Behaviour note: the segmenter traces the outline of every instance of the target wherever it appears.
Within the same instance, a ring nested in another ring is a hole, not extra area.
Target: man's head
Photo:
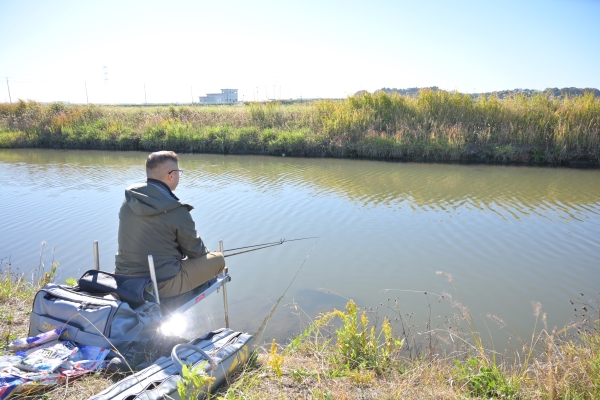
[[[178,158],[177,154],[171,151],[158,151],[150,154],[146,161],[146,172],[148,178],[156,179],[161,181],[168,185],[171,190],[175,190],[179,182],[180,173],[178,165]]]

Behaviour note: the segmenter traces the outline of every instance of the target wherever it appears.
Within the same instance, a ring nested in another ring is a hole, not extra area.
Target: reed
[[[556,98],[544,93],[529,97],[518,95],[502,99],[483,96],[474,99],[469,95],[424,89],[416,98],[382,92],[351,96],[344,100],[321,100],[302,104],[248,103],[242,106],[181,106],[133,107],[117,106],[46,104],[20,101],[15,104],[0,104],[0,147],[82,148],[88,149],[143,150],[170,149],[193,152],[244,153],[302,156],[350,157],[417,160],[539,163],[559,164],[577,160],[597,165],[600,157],[600,100],[591,94],[573,97]]]

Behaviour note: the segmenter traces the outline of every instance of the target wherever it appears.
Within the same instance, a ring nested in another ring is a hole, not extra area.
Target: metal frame
[[[154,295],[158,304],[160,304],[159,292],[158,289],[156,275],[155,268],[152,255],[148,255],[149,271],[150,269],[151,280],[153,285]]]
[[[217,275],[217,279],[216,282],[204,291],[200,293],[196,296],[192,298],[172,312],[167,315],[166,318],[176,313],[182,313],[188,310],[203,300],[208,296],[213,293],[217,291],[222,287],[224,288],[226,283],[230,281],[231,279],[229,275]],[[227,319],[225,323],[228,323]]]
[[[99,243],[96,239],[93,243],[94,264],[94,269],[99,271],[100,270],[99,257]]]
[[[175,313],[182,313],[190,309],[209,295],[222,288],[223,290],[223,307],[224,311],[225,327],[229,328],[228,304],[227,297],[226,283],[232,280],[228,273],[228,268],[226,265],[221,274],[216,276],[216,281],[209,287],[205,290],[189,300],[174,311],[169,314],[166,318]],[[160,304],[159,294],[154,263],[152,255],[148,255],[148,261],[151,279],[156,300],[157,303]],[[96,270],[100,270],[99,259],[99,244],[97,240],[93,242],[94,266]],[[222,255],[223,251],[223,243],[222,239],[219,243],[219,249]]]

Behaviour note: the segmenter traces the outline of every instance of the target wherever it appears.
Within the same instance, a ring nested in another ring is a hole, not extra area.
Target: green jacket
[[[208,252],[202,240],[197,234],[190,212],[194,207],[183,203],[173,194],[166,184],[149,178],[147,183],[134,184],[125,190],[125,198],[119,213],[118,250],[115,257],[117,274],[140,275],[149,276],[148,255],[153,256],[157,278],[158,281],[165,281],[175,276],[180,271],[180,260],[186,256],[190,258],[197,258]]]

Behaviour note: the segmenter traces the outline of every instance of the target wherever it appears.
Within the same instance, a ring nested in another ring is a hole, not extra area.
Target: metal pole
[[[228,311],[227,296],[226,285],[224,281],[223,286],[223,304],[224,308],[225,326],[227,328],[229,328]],[[223,255],[223,240],[219,240],[219,250]],[[223,275],[225,275],[229,272],[227,266],[225,266],[223,271]]]
[[[156,276],[154,264],[152,255],[148,255],[148,260],[151,277],[152,282],[154,291],[155,298],[157,303],[160,304],[160,301],[158,289]]]
[[[84,83],[86,94],[86,99],[88,105],[89,103],[89,101],[87,89],[87,84],[85,80]]]
[[[6,77],[6,80],[8,91],[10,103],[12,103],[11,95],[10,90],[9,84],[8,77]]]
[[[93,243],[94,264],[94,269],[99,271],[100,270],[99,255],[99,243],[96,239]]]

